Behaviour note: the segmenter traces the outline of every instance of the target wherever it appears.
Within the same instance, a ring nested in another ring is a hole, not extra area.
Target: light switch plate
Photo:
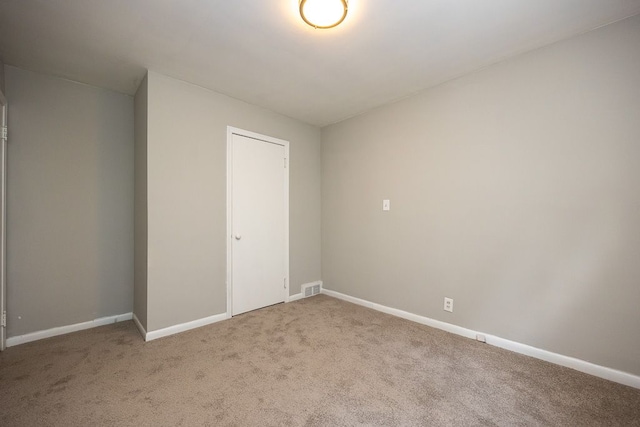
[[[389,211],[390,209],[390,200],[386,199],[384,200],[383,201],[383,211]]]

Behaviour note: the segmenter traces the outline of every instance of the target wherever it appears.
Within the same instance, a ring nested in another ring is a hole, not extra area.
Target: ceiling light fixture
[[[317,29],[327,29],[335,27],[344,21],[346,17],[348,9],[347,0],[300,0],[299,5],[300,14],[303,20],[309,25]]]

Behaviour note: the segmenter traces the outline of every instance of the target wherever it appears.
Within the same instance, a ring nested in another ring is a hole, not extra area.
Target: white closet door
[[[232,138],[232,230],[231,236],[232,260],[232,316],[285,301],[286,279],[286,238],[288,234],[285,229],[287,214],[285,210],[287,192],[284,188],[287,184],[286,175],[286,151],[285,146],[240,135],[234,134]]]

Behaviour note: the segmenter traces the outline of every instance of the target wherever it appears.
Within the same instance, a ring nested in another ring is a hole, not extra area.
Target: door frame
[[[3,321],[0,325],[0,351],[4,351],[6,347],[7,329],[6,324],[7,320],[6,311],[6,273],[6,234],[7,230],[6,223],[6,196],[7,166],[7,154],[8,150],[7,143],[7,139],[0,136],[0,229],[0,304],[0,315]],[[2,91],[0,89],[0,127],[8,127],[7,118],[7,110],[8,108],[7,101]]]
[[[226,274],[227,306],[226,317],[230,319],[233,315],[232,311],[233,307],[232,295],[233,285],[232,281],[233,259],[232,235],[233,229],[233,135],[241,136],[269,143],[283,146],[285,151],[284,168],[285,168],[284,185],[284,200],[285,248],[284,252],[285,260],[285,283],[283,289],[285,303],[290,301],[289,292],[290,283],[289,276],[289,176],[290,163],[289,146],[289,141],[282,140],[253,132],[237,128],[231,126],[227,126],[227,160],[226,175],[227,181],[226,198],[227,210],[226,239],[227,269]]]

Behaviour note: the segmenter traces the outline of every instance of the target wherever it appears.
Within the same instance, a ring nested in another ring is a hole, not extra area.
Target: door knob
[[[236,234],[235,237],[236,240],[239,240],[243,237],[239,234]]]

